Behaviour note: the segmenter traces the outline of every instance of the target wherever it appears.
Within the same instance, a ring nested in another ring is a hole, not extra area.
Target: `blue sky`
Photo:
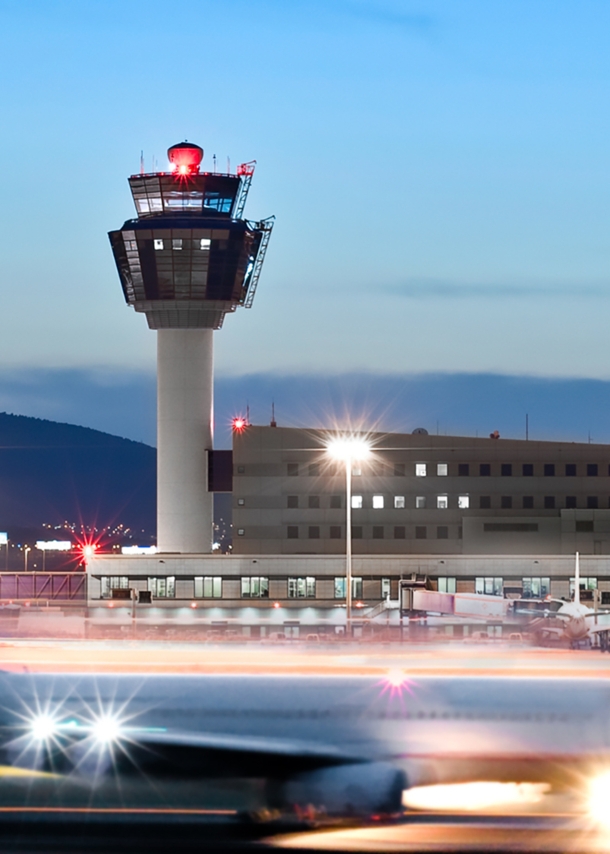
[[[0,406],[24,399],[38,371],[52,370],[58,420],[71,413],[74,370],[119,398],[128,387],[146,397],[154,367],[155,342],[143,319],[124,305],[106,234],[133,214],[126,176],[138,170],[141,149],[148,167],[164,168],[166,147],[185,137],[204,146],[208,168],[215,152],[220,165],[257,158],[258,166],[246,213],[253,218],[276,214],[277,222],[254,308],[229,317],[215,344],[218,391],[256,374],[263,387],[275,377],[309,378],[361,374],[392,379],[424,375],[498,376],[518,377],[542,380],[610,380],[608,349],[610,230],[609,4],[604,0],[446,1],[375,0],[230,0],[174,5],[153,1],[0,2],[1,158],[4,167],[2,200]],[[150,432],[150,408],[142,404],[140,426],[125,412],[123,433]],[[444,418],[442,400],[428,400],[427,422]],[[105,420],[92,395],[82,422]]]

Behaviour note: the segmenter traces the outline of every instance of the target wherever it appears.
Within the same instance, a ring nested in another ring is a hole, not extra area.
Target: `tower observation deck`
[[[225,315],[240,306],[251,307],[273,225],[273,218],[252,222],[242,218],[255,163],[242,164],[235,174],[200,172],[204,150],[188,141],[169,148],[170,172],[132,175],[128,181],[138,215],[109,236],[125,299],[137,311],[145,314],[150,328],[157,331],[158,344],[157,411],[157,537],[160,552],[209,553],[212,542],[213,495],[208,492],[208,453],[213,448],[213,330],[221,328]]]

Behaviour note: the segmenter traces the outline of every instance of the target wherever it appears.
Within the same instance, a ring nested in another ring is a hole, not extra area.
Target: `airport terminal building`
[[[401,579],[417,579],[434,591],[490,594],[511,598],[544,596],[569,597],[573,589],[574,552],[581,552],[581,583],[586,595],[597,589],[604,604],[610,601],[610,449],[605,445],[459,437],[431,436],[420,430],[414,434],[376,433],[367,437],[373,450],[366,461],[352,464],[351,495],[352,594],[361,621],[390,619],[383,609],[385,599],[396,600]],[[347,519],[345,463],[330,459],[326,448],[334,436],[331,431],[247,425],[234,432],[232,451],[216,451],[209,454],[209,489],[233,493],[233,554],[163,554],[130,556],[97,556],[89,565],[89,608],[117,607],[118,589],[150,593],[150,605],[138,607],[138,615],[168,614],[168,609],[179,609],[184,620],[223,627],[234,623],[263,634],[274,627],[296,634],[340,625],[345,620]]]

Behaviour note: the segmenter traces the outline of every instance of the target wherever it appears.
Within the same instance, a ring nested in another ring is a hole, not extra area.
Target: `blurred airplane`
[[[583,784],[610,764],[610,685],[606,680],[520,677],[414,677],[396,671],[381,679],[368,676],[151,676],[0,673],[0,775],[5,783],[13,776],[56,786],[53,804],[73,785],[84,783],[99,794],[113,780],[118,782],[122,798],[141,787],[137,802],[142,804],[147,785],[150,790],[224,778],[264,780],[264,808],[272,815],[367,819],[400,813],[403,791],[411,786],[472,781],[505,781]],[[31,805],[34,788],[28,787],[24,796]]]
[[[537,603],[535,612],[538,616],[528,626],[541,643],[551,640],[568,642],[574,649],[585,643],[592,645],[599,644],[603,650],[607,649],[610,631],[610,612],[589,607],[580,601],[580,577],[579,552],[575,554],[575,575],[573,600],[567,601],[550,597]],[[519,605],[513,613],[532,616],[532,611],[519,610]]]

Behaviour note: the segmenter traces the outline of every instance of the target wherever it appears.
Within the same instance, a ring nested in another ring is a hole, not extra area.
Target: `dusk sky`
[[[215,340],[219,419],[246,397],[266,421],[271,395],[290,423],[318,423],[334,402],[327,390],[341,387],[341,375],[363,376],[364,388],[385,388],[375,408],[412,383],[394,430],[422,425],[445,432],[503,429],[502,418],[518,436],[526,407],[533,408],[542,438],[561,438],[553,424],[565,423],[565,438],[610,440],[610,349],[608,345],[610,314],[610,109],[610,4],[604,0],[512,0],[508,3],[467,0],[229,0],[193,3],[35,0],[0,0],[2,216],[0,363],[0,409],[79,423],[154,442],[155,335],[124,302],[106,233],[134,215],[126,177],[139,170],[141,149],[147,171],[166,169],[166,147],[186,138],[205,147],[204,169],[255,159],[259,161],[245,215],[253,219],[276,214],[277,221],[253,309],[229,316]],[[452,376],[471,390],[446,403]],[[489,375],[504,375],[503,393],[490,394]],[[472,419],[460,416],[469,399]]]

